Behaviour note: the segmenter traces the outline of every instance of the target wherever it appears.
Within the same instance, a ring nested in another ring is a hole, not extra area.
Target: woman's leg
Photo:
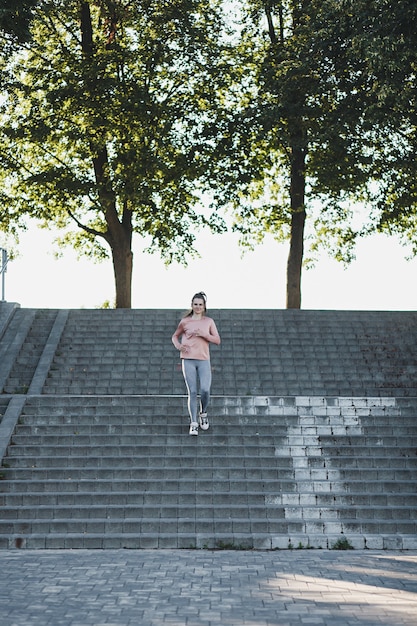
[[[200,412],[206,415],[210,399],[210,394],[212,377],[211,366],[210,361],[207,360],[203,361],[198,361],[197,367],[200,384],[201,407]]]
[[[188,396],[188,410],[191,422],[197,422],[197,365],[198,361],[191,359],[182,359],[182,369],[185,382],[187,388]]]

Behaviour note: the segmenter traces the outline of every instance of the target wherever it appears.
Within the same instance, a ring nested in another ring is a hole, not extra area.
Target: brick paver
[[[88,551],[84,550],[34,551],[16,551],[0,551],[2,582],[0,589],[0,613],[2,626],[119,626],[123,625],[148,626],[168,625],[173,626],[272,626],[319,625],[326,626],[395,626],[400,625],[415,626],[417,622],[417,552],[337,551],[303,550],[264,552],[260,551],[146,550]]]

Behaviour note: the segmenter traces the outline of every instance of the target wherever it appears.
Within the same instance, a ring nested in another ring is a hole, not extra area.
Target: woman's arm
[[[204,338],[211,343],[218,345],[220,345],[221,341],[215,322],[211,319],[208,335]]]
[[[172,337],[172,342],[176,349],[181,350],[181,345],[180,338],[183,333],[182,325],[181,321]]]

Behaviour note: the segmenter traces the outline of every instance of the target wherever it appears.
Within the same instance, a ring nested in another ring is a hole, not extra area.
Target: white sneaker
[[[201,426],[202,430],[208,430],[209,428],[209,421],[207,415],[207,413],[200,413],[199,418],[200,428]]]
[[[190,435],[198,435],[198,423],[196,422],[191,422],[189,432]]]

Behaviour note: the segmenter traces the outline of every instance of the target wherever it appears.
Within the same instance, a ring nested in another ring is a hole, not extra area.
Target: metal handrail
[[[2,301],[6,300],[5,299],[5,274],[7,270],[8,258],[7,250],[2,248],[0,248],[0,270],[2,286]]]

